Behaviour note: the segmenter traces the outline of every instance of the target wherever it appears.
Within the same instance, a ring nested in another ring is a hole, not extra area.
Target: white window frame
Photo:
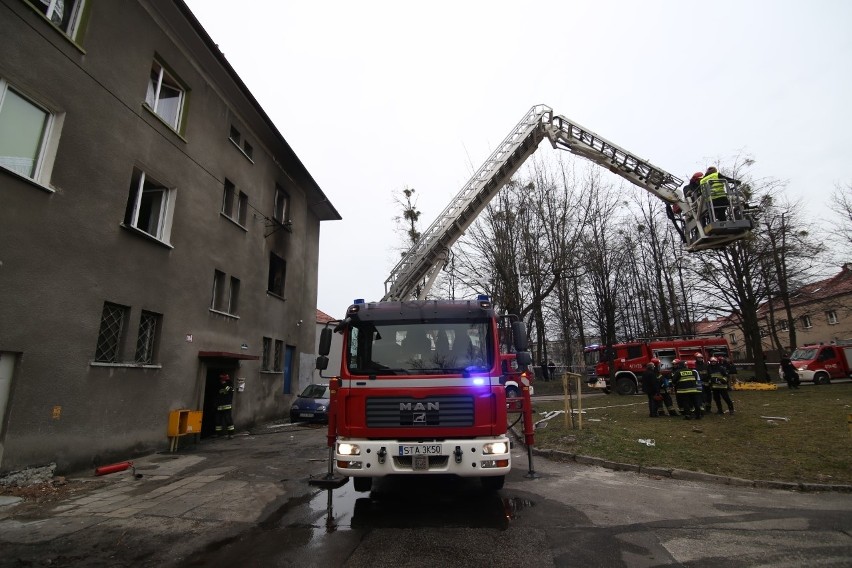
[[[836,310],[828,310],[826,313],[826,317],[828,325],[835,325],[838,323],[838,319]]]
[[[804,315],[800,317],[803,325],[803,329],[809,329],[813,327],[812,324],[810,316],[806,315]]]
[[[152,238],[169,245],[171,232],[176,191],[162,183],[153,179],[149,179],[145,171],[135,167],[131,178],[130,195],[128,195],[128,211],[126,211],[125,225],[130,227]],[[159,212],[155,234],[151,233],[144,229],[139,227],[139,219],[143,197],[145,193],[151,193],[152,189],[160,190],[161,194],[159,206]],[[146,180],[157,186],[146,191],[145,186]],[[138,181],[134,181],[138,174]]]
[[[86,0],[30,0],[30,4],[49,21],[71,39],[75,40],[79,29]],[[71,14],[65,27],[62,26],[62,15],[59,15],[57,20],[57,7],[61,7],[63,11],[68,3],[72,3]]]
[[[186,89],[179,80],[166,70],[164,65],[156,59],[153,62],[148,81],[148,88],[146,93],[145,104],[166,124],[176,131],[179,131],[182,122],[184,106],[186,97]],[[165,77],[167,86],[179,92],[176,115],[173,122],[160,110],[160,98]],[[152,80],[155,73],[157,74],[156,85],[154,85]]]
[[[0,162],[1,167],[23,178],[33,181],[49,191],[54,191],[47,187],[50,175],[52,171],[56,156],[61,128],[64,121],[64,114],[55,114],[50,110],[19,89],[10,84],[4,79],[0,77],[0,111],[1,113],[9,91],[13,91],[16,95],[46,115],[41,130],[41,137],[31,173],[27,175],[18,169]]]

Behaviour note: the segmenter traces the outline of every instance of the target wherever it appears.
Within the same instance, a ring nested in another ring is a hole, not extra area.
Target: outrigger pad
[[[309,485],[321,487],[325,489],[335,489],[343,486],[348,481],[348,477],[331,474],[327,474],[322,477],[309,477]]]

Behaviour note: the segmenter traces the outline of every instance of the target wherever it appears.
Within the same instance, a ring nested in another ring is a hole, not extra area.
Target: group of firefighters
[[[685,420],[701,419],[704,413],[711,413],[713,400],[717,409],[716,414],[724,414],[722,400],[726,403],[729,414],[734,415],[734,406],[728,392],[731,388],[736,368],[723,357],[711,356],[708,364],[704,362],[703,354],[699,353],[695,355],[694,368],[688,367],[685,361],[680,359],[673,359],[670,373],[661,372],[659,359],[655,358],[648,363],[641,379],[643,390],[648,397],[649,417],[665,416],[666,411],[669,416],[683,416]],[[671,394],[675,395],[674,401]]]

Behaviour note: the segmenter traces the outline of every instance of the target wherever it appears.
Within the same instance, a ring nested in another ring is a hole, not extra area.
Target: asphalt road
[[[307,480],[324,476],[326,452],[324,430],[280,424],[267,426],[230,440],[206,441],[173,454],[159,454],[136,461],[136,470],[95,479],[82,477],[93,489],[40,509],[10,505],[0,508],[0,566],[344,566],[348,567],[417,566],[536,566],[643,567],[654,566],[849,566],[852,562],[852,493],[787,491],[679,480],[535,457],[532,478],[525,449],[518,445],[514,451],[514,469],[499,493],[484,492],[477,480],[450,478],[397,478],[378,481],[370,494],[355,492],[351,482],[335,490],[318,489]]]

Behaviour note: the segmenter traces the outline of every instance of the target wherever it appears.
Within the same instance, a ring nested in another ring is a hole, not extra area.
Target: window
[[[230,128],[229,138],[234,145],[241,150],[244,155],[250,159],[253,157],[253,146],[246,140],[244,140],[239,131],[232,125]]]
[[[273,253],[270,253],[268,292],[276,295],[282,297],[284,293],[286,272],[286,261],[279,257]]]
[[[143,310],[141,314],[138,334],[135,358],[135,362],[141,364],[153,364],[155,357],[155,351],[160,323],[162,316],[156,313]]]
[[[788,322],[785,318],[784,320],[779,320],[779,324],[781,331],[788,331],[789,327]]]
[[[273,213],[273,219],[279,223],[284,224],[290,222],[289,199],[289,195],[276,183],[275,190],[275,199]]]
[[[240,280],[232,276],[229,281],[225,273],[218,270],[214,270],[214,277],[211,306],[210,309],[219,312],[231,315],[236,315],[238,310],[238,306],[240,286]],[[227,285],[230,281],[230,286]]]
[[[175,130],[179,130],[185,95],[183,87],[169,74],[159,62],[154,61],[151,71],[145,101],[150,109]]]
[[[262,342],[262,351],[261,366],[261,370],[271,370],[270,362],[270,358],[272,354],[272,339],[268,337],[263,337]]]
[[[73,39],[77,33],[82,11],[84,4],[84,0],[29,0],[29,2],[67,35]]]
[[[812,326],[811,320],[809,316],[807,315],[806,315],[801,317],[801,320],[803,329],[810,329]]]
[[[826,316],[828,324],[830,325],[834,325],[838,323],[838,319],[836,310],[831,310],[826,312]]]
[[[20,94],[5,81],[0,78],[0,165],[30,179],[37,179],[51,122],[51,114]]]
[[[283,341],[279,340],[275,340],[274,344],[273,365],[272,370],[276,372],[282,371],[282,367],[283,347],[284,346]]]
[[[248,204],[248,195],[242,192],[238,192],[233,183],[226,179],[224,185],[222,208],[222,214],[244,227],[246,226],[249,205]]]
[[[735,334],[731,333],[730,335],[729,333],[729,343],[732,344],[737,344],[737,338]]]
[[[163,242],[169,242],[174,196],[174,192],[149,176],[141,170],[134,168],[131,180],[124,221],[126,226],[135,228]]]
[[[108,302],[105,302],[103,308],[95,355],[95,361],[102,362],[114,363],[119,361],[120,353],[125,331],[125,322],[129,311],[128,307]]]

